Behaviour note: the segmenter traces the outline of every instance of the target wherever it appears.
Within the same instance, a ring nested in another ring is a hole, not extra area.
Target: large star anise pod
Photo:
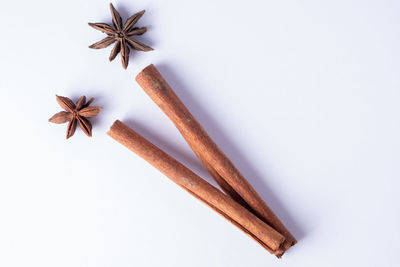
[[[90,122],[87,118],[95,117],[99,112],[103,108],[95,106],[88,106],[95,100],[92,97],[87,103],[85,95],[80,97],[75,105],[71,99],[64,97],[56,95],[56,99],[59,105],[67,111],[62,111],[57,113],[49,119],[50,122],[58,124],[69,122],[67,129],[66,139],[72,136],[75,132],[78,123],[80,127],[84,132],[87,136],[92,137],[92,126]]]
[[[108,36],[102,40],[91,45],[89,48],[98,49],[105,48],[112,44],[116,42],[113,48],[109,57],[109,60],[112,61],[117,55],[120,51],[122,65],[126,70],[129,60],[130,47],[135,50],[144,51],[149,51],[153,50],[151,47],[147,46],[140,42],[129,37],[131,36],[144,34],[148,29],[145,27],[138,28],[134,26],[137,22],[142,16],[145,12],[145,9],[133,15],[126,20],[125,25],[122,25],[122,20],[120,15],[110,2],[110,8],[112,16],[112,21],[115,28],[105,23],[89,23],[90,26],[107,34]]]

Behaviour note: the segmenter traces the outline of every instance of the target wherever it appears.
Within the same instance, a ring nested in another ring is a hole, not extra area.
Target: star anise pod
[[[122,20],[120,15],[110,2],[110,8],[112,16],[112,20],[114,28],[109,25],[105,23],[88,23],[90,26],[107,34],[108,36],[100,41],[93,44],[88,48],[99,49],[105,48],[114,43],[115,43],[108,60],[112,61],[117,55],[120,51],[121,57],[122,66],[126,69],[128,65],[129,59],[130,48],[140,51],[150,51],[154,49],[138,41],[129,37],[136,35],[143,35],[147,30],[146,26],[139,28],[134,26],[137,22],[142,16],[145,12],[145,9],[133,15],[127,19],[124,25],[122,25]]]
[[[59,105],[67,111],[62,111],[57,113],[49,119],[49,123],[50,122],[58,124],[69,122],[67,127],[67,131],[66,138],[72,137],[75,132],[77,125],[77,123],[87,136],[92,137],[92,126],[90,122],[87,118],[90,118],[95,116],[99,113],[102,108],[97,106],[89,106],[95,100],[92,97],[87,103],[85,95],[80,97],[75,105],[71,99],[64,97],[56,95],[56,99]]]

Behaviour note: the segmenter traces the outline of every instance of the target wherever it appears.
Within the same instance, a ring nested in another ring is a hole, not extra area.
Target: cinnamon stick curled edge
[[[205,167],[225,192],[248,210],[285,237],[284,243],[282,247],[279,251],[275,251],[274,254],[280,257],[286,250],[297,242],[293,236],[255,190],[223,152],[219,148],[176,95],[154,65],[149,65],[137,75],[136,80],[138,83],[149,96],[172,121]]]
[[[224,217],[259,243],[270,252],[277,255],[283,251],[283,245],[286,238],[234,200],[209,183],[198,176],[179,162],[121,122],[117,119],[111,127],[108,135],[144,159],[174,182],[198,199],[210,207]]]

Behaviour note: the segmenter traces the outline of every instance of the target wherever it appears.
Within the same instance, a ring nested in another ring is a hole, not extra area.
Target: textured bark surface
[[[282,246],[286,238],[276,231],[230,197],[198,176],[189,169],[141,136],[117,119],[109,130],[108,135],[144,159],[174,182],[198,199],[220,214],[259,243],[270,252],[274,254],[278,251],[282,251]]]
[[[176,95],[168,84],[161,75],[154,65],[149,65],[137,75],[136,80],[143,89],[149,96],[172,121],[195,153],[205,167],[214,178],[224,191],[239,203],[255,214],[262,220],[284,236],[285,240],[282,251],[276,252],[278,257],[286,250],[297,242],[293,236],[274,213],[267,205],[260,196],[223,152],[218,147],[211,139],[206,132]]]

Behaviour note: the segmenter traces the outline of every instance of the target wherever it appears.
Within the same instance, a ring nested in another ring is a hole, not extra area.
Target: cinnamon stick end
[[[112,136],[115,129],[116,128],[117,128],[123,123],[119,120],[118,120],[114,121],[114,122],[110,128],[110,130],[106,133],[110,136]]]
[[[141,84],[145,77],[145,76],[149,75],[150,76],[160,76],[161,78],[161,74],[158,71],[156,67],[152,64],[151,64],[146,67],[136,76],[135,80],[140,84]]]

